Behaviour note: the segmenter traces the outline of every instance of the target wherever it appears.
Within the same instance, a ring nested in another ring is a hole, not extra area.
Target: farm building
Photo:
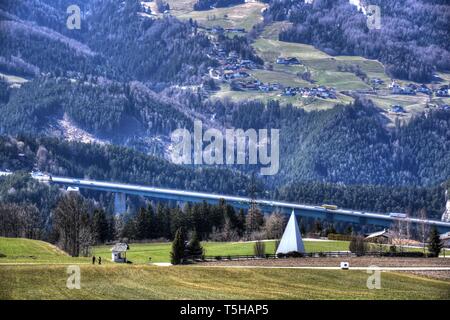
[[[299,60],[297,58],[293,57],[289,57],[283,58],[285,57],[278,57],[276,61],[277,64],[288,65],[297,65],[301,64]]]
[[[384,229],[384,230],[372,233],[366,234],[365,235],[365,240],[372,241],[370,242],[384,243],[388,243],[390,240],[392,236],[390,232],[388,230]]]
[[[121,263],[125,263],[127,262],[126,255],[127,250],[129,250],[129,248],[128,244],[124,243],[118,243],[111,249],[112,253],[112,261],[114,262]]]

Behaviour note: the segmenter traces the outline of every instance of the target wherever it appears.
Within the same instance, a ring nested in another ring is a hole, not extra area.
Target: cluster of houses
[[[258,80],[253,78],[248,78],[250,79],[243,79],[235,81],[234,80],[231,87],[235,90],[251,90],[263,92],[267,93],[280,90],[280,85],[276,83],[264,83]]]
[[[406,112],[403,106],[399,105],[392,105],[388,111],[392,113],[398,114],[402,114],[406,113]],[[439,110],[446,111],[450,111],[450,105],[446,104],[442,105],[438,105],[440,106],[432,105],[427,105],[426,109],[427,108],[432,107],[432,108],[436,108]]]
[[[412,95],[416,95],[417,93],[421,93],[429,95],[435,94],[438,97],[450,97],[450,91],[448,85],[444,85],[437,89],[433,90],[424,84],[418,85],[411,83],[405,86],[400,86],[397,82],[393,81],[390,87],[392,95],[393,94]]]
[[[281,91],[281,96],[291,97],[300,96],[304,98],[312,97],[316,97],[324,99],[337,99],[336,92],[334,88],[328,88],[323,86],[313,87],[312,88],[306,87],[285,87],[280,84],[276,83],[263,83],[253,78],[246,79],[241,79],[232,81],[232,90],[251,90],[258,91],[266,93],[277,91]]]
[[[226,32],[233,33],[246,33],[246,29],[244,28],[224,28],[220,26],[215,26],[211,27],[203,28],[207,31],[217,35],[222,35]]]
[[[390,109],[389,108],[389,112],[399,114],[406,113],[406,112],[403,106],[399,105],[392,105]]]
[[[294,57],[278,57],[276,61],[277,64],[284,65],[299,65],[301,64],[300,60]]]
[[[212,70],[211,71],[211,76],[217,80],[228,81],[228,82],[233,80],[249,78],[251,76],[247,71],[258,68],[257,64],[251,60],[245,59],[241,59],[237,53],[233,51],[227,54],[225,50],[217,46],[216,46],[211,53],[210,56],[214,56],[215,59],[219,62],[220,66]]]
[[[449,85],[444,85],[439,88],[440,89],[435,90],[435,95],[438,97],[450,97],[450,89]]]
[[[324,86],[320,86],[316,87],[311,87],[313,88],[305,87],[287,87],[282,90],[282,95],[285,96],[296,96],[298,95],[303,97],[304,98],[312,97],[316,97],[324,99],[336,99],[336,92],[334,88],[328,88]]]

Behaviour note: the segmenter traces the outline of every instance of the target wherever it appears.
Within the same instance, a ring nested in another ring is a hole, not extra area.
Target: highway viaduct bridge
[[[268,200],[254,200],[245,197],[230,196],[207,193],[178,190],[119,183],[60,177],[32,174],[33,178],[53,184],[72,188],[87,189],[115,193],[115,210],[123,213],[126,209],[125,204],[125,195],[134,195],[158,199],[197,203],[205,201],[210,204],[216,204],[222,199],[235,208],[239,208],[248,209],[252,202],[255,201],[260,209],[264,212],[271,212],[278,211],[289,215],[294,210],[295,214],[302,217],[307,217],[347,222],[366,225],[376,225],[382,227],[388,227],[397,221],[407,221],[413,225],[422,224],[426,224],[430,226],[436,226],[440,233],[445,233],[450,231],[450,223],[437,220],[423,220],[416,218],[405,218],[397,217],[386,214],[365,212],[338,208],[329,209],[319,206],[299,204]]]

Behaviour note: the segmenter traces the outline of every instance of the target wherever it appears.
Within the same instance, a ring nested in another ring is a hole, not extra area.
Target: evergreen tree
[[[351,235],[353,233],[353,229],[351,225],[350,225],[346,228],[345,233],[347,235]]]
[[[315,232],[319,235],[321,234],[323,229],[322,222],[320,220],[316,220],[314,226],[314,228]]]
[[[185,256],[186,247],[185,242],[185,235],[183,229],[184,228],[180,228],[176,231],[174,239],[172,243],[171,260],[172,265],[177,265],[183,263]]]
[[[96,242],[99,243],[103,243],[110,239],[110,225],[106,215],[105,211],[101,209],[96,209],[93,214],[92,221],[92,225],[95,236]]]
[[[149,239],[151,238],[151,223],[152,217],[150,213],[147,209],[143,208],[141,208],[135,219],[136,233],[136,239],[140,240]]]
[[[260,210],[259,210],[255,204],[252,204],[252,205],[247,214],[246,221],[246,230],[249,234],[253,232],[256,232],[260,230],[264,223],[264,217]]]
[[[185,226],[185,221],[183,211],[178,207],[177,207],[170,210],[170,222],[171,220],[170,228],[171,238],[175,237],[175,235],[178,229],[184,226]]]
[[[202,246],[201,245],[198,235],[196,231],[193,231],[192,236],[187,246],[187,253],[188,257],[191,257],[198,258],[203,256],[204,250]]]
[[[120,237],[122,238],[133,239],[137,239],[135,219],[129,218],[130,219],[126,220],[123,226],[122,231]]]
[[[239,236],[241,236],[244,234],[245,230],[246,218],[245,214],[244,209],[240,209],[238,214],[236,228]]]
[[[430,233],[428,248],[431,257],[438,257],[443,247],[442,240],[441,242],[440,236],[436,227],[433,227],[433,228]]]

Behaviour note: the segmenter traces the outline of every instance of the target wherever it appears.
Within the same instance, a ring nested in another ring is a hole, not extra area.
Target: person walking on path
[[[96,257],[94,255],[92,258],[92,264],[94,265],[96,261]]]
[[[100,256],[98,258],[98,264],[101,265],[101,260],[102,260]]]

